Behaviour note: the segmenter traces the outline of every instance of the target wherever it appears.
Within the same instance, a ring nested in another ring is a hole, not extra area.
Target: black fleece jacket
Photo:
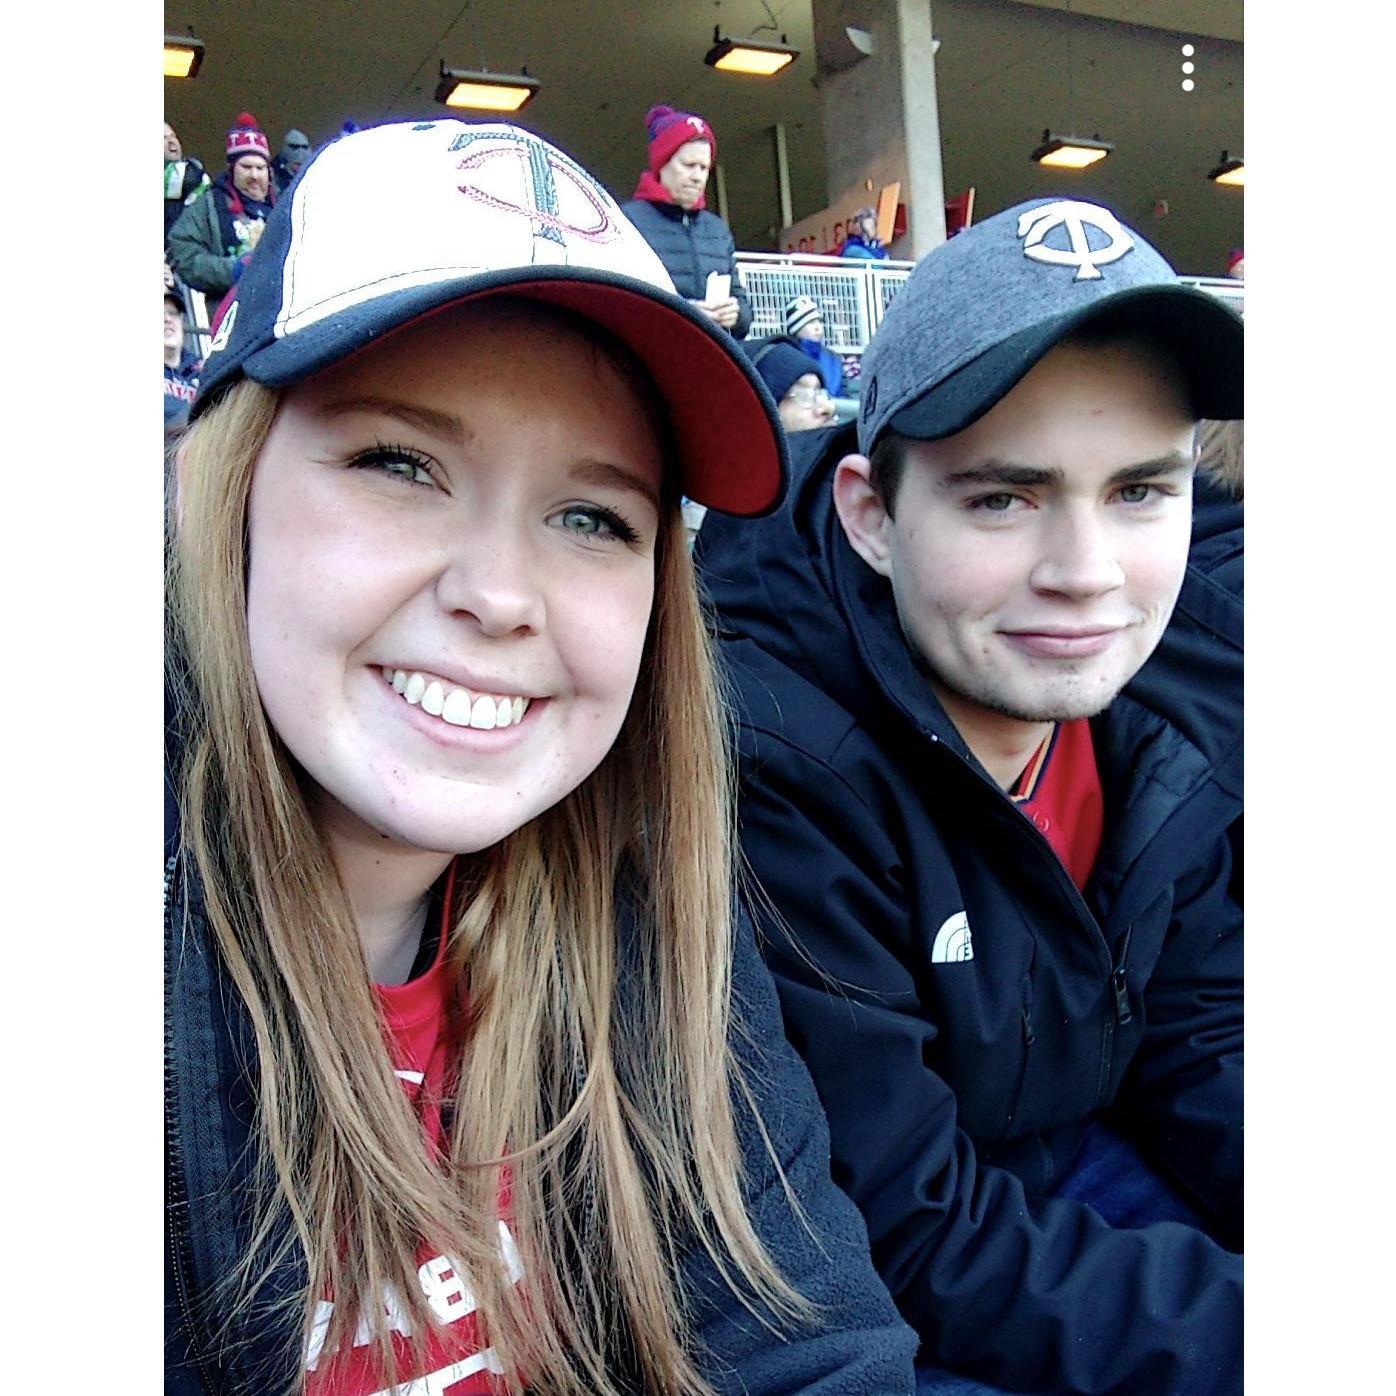
[[[898,624],[890,589],[849,547],[831,503],[832,468],[854,442],[848,428],[795,437],[792,492],[780,512],[754,523],[710,513],[696,545],[740,713],[742,848],[772,905],[759,927],[792,1040],[807,1060],[830,1120],[835,1178],[863,1209],[879,1270],[934,1362],[1014,1391],[1219,1396],[1240,1390],[1241,1338],[1241,1234],[1242,918],[1229,892],[1229,831],[1241,811],[1240,602],[1222,563],[1240,554],[1220,538],[1211,571],[1190,568],[1175,619],[1154,657],[1092,727],[1107,811],[1103,847],[1083,896],[1046,842],[973,758],[918,671]],[[1209,1219],[1210,1234],[1176,1223],[1115,1230],[1085,1204],[1049,1197],[1093,1115],[1124,1131]],[[965,915],[974,957],[934,955],[938,929]]]

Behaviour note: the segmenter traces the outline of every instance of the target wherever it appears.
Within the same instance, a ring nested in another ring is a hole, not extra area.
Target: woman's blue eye
[[[614,539],[628,543],[636,542],[638,535],[622,518],[611,510],[592,506],[569,506],[558,513],[557,517],[562,529],[584,536],[601,539]]]
[[[435,483],[427,459],[414,452],[399,447],[379,446],[355,458],[350,464],[356,468],[369,468],[400,479],[407,483],[415,485],[431,485]]]

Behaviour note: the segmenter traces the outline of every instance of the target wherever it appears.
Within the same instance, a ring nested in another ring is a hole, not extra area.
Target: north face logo
[[[1018,220],[1017,236],[1024,240],[1023,255],[1043,263],[1073,266],[1077,268],[1076,280],[1101,279],[1099,267],[1118,260],[1134,247],[1133,239],[1108,210],[1081,201],[1059,201],[1025,211]],[[1066,249],[1047,245],[1044,240],[1051,231],[1059,227],[1064,229],[1070,246]],[[1092,227],[1109,239],[1108,246],[1091,248],[1086,230]]]
[[[947,918],[938,931],[933,942],[931,963],[944,963],[970,960],[974,958],[972,936],[966,913],[961,911]]]

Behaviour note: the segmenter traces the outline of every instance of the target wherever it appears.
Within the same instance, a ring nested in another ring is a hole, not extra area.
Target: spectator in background
[[[163,137],[164,166],[165,234],[166,239],[187,204],[197,198],[209,185],[209,178],[202,164],[196,159],[184,156],[180,139],[170,124],[165,122]]]
[[[1233,279],[1244,280],[1244,252],[1242,247],[1236,247],[1230,251],[1226,264],[1225,275]]]
[[[870,207],[864,207],[856,212],[839,254],[843,258],[879,260],[888,258],[887,250],[877,235],[877,223],[875,211]]]
[[[310,146],[307,135],[296,127],[287,131],[281,148],[271,165],[273,179],[278,194],[283,193],[310,154]]]
[[[201,363],[193,354],[185,351],[184,303],[179,292],[166,286],[164,290],[163,317],[164,381],[164,423],[166,431],[184,426],[187,421],[190,407],[198,388]]]
[[[719,216],[705,209],[705,189],[715,158],[716,140],[707,122],[700,117],[661,105],[651,108],[646,117],[648,140],[648,167],[641,175],[633,197],[620,207],[658,255],[680,294],[738,339],[745,339],[752,317],[750,304],[737,272],[733,235]]]
[[[210,295],[221,297],[233,286],[257,243],[276,197],[272,187],[268,141],[250,114],[243,112],[228,135],[226,149],[228,168],[202,195],[185,209],[168,236],[169,259],[175,271],[184,282]]]
[[[799,294],[786,305],[784,315],[785,331],[815,365],[823,386],[830,395],[839,397],[844,391],[842,360],[824,345],[825,330],[821,312],[813,297]]]
[[[775,336],[743,345],[755,368],[775,398],[781,422],[788,434],[829,426],[836,414],[831,396],[821,383],[817,372],[801,348],[799,342],[788,336]]]

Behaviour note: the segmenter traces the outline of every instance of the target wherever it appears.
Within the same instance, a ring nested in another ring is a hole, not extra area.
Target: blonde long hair
[[[393,1373],[383,1296],[395,1295],[420,1352],[433,1320],[417,1277],[416,1248],[425,1237],[466,1271],[483,1335],[505,1367],[539,1391],[615,1393],[614,1354],[630,1351],[646,1391],[698,1394],[710,1390],[699,1372],[676,1273],[681,1249],[704,1249],[741,1301],[775,1329],[812,1311],[772,1263],[743,1206],[733,1093],[751,1103],[729,1051],[733,844],[729,743],[676,499],[667,510],[657,548],[655,602],[640,678],[618,742],[594,774],[564,800],[484,853],[462,860],[446,953],[453,972],[469,986],[449,1151],[434,1163],[391,1067],[361,945],[329,852],[309,814],[299,770],[263,714],[252,674],[246,620],[247,503],[255,464],[276,413],[277,394],[244,380],[193,424],[185,438],[167,595],[184,739],[182,830],[219,953],[249,1015],[261,1067],[256,1135],[260,1161],[253,1242],[233,1280],[232,1314],[248,1313],[276,1265],[304,1258],[302,1344],[310,1344],[318,1299],[336,1299],[321,1349],[332,1362],[365,1318],[386,1371]],[[500,1258],[500,1166],[510,1169],[511,1223],[525,1274],[514,1286]],[[634,964],[617,963],[617,920],[634,903]]]

